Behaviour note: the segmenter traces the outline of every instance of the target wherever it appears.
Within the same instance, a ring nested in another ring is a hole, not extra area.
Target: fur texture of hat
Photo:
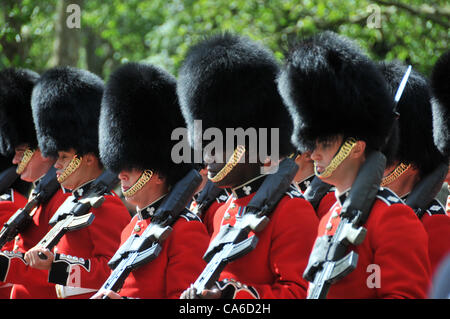
[[[284,68],[278,80],[278,87],[281,95],[294,121],[293,143],[302,151],[313,149],[317,140],[326,140],[337,135],[364,140],[369,148],[380,149],[388,137],[394,119],[393,108],[393,100],[381,73],[375,63],[371,61],[353,41],[330,31],[326,31],[298,43],[289,54]]]
[[[434,142],[442,154],[448,158],[450,157],[450,51],[446,51],[438,60],[433,68],[431,76],[431,81],[432,93],[434,97],[432,101],[433,119],[433,128]]]
[[[88,71],[70,67],[57,67],[44,72],[33,89],[32,100],[33,119],[35,123],[39,145],[44,156],[57,156],[57,151],[67,151],[73,148],[80,155],[92,153],[98,156],[98,124],[101,102],[104,86],[103,81],[96,75]]]
[[[292,125],[289,115],[284,109],[283,102],[277,90],[276,79],[279,72],[279,65],[270,51],[258,43],[248,38],[228,33],[224,33],[209,37],[190,48],[179,72],[177,91],[183,115],[190,133],[192,143],[194,120],[201,120],[203,130],[212,127],[220,129],[224,137],[227,128],[246,130],[250,128],[255,128],[259,134],[261,128],[267,129],[269,142],[271,129],[279,128],[279,153],[283,157],[294,150],[290,140]],[[258,139],[263,136],[258,135]]]
[[[431,172],[443,159],[433,142],[432,112],[430,100],[431,96],[428,82],[426,78],[416,71],[412,70],[402,95],[398,103],[397,109],[400,114],[397,124],[399,128],[398,142],[393,136],[389,139],[388,144],[393,143],[397,145],[397,149],[392,155],[394,160],[408,164],[412,164],[419,169],[421,175],[425,175]],[[382,62],[379,66],[390,88],[392,97],[394,97],[407,67],[399,62]],[[387,162],[393,162],[389,158]]]
[[[184,126],[184,121],[179,108],[176,92],[176,79],[166,71],[150,64],[138,63],[129,63],[122,66],[112,73],[107,83],[103,99],[100,120],[100,141],[99,146],[101,159],[105,166],[116,172],[133,168],[142,170],[151,169],[167,178],[167,182],[171,185],[185,175],[192,166],[185,164],[175,164],[171,157],[172,146],[177,142],[171,140],[171,135],[174,129]]]
[[[31,98],[33,87],[40,76],[34,71],[23,69],[19,69],[9,68],[0,71],[0,153],[6,156],[12,155],[16,147],[22,144],[27,144],[32,148],[37,148],[37,142],[35,129],[32,116],[31,103]]]

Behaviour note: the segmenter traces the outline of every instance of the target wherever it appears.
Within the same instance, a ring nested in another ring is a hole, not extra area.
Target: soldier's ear
[[[82,156],[85,161],[86,164],[89,165],[96,165],[100,162],[99,161],[97,157],[97,156],[92,153],[88,153]]]
[[[164,184],[166,180],[166,178],[158,173],[154,173],[155,183],[158,184]]]
[[[366,143],[365,141],[359,140],[358,140],[352,150],[352,155],[354,158],[358,158],[365,155]]]

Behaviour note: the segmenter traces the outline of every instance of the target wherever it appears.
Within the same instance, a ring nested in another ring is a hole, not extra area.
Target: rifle
[[[9,167],[11,168],[6,169],[0,173],[0,194],[3,194],[15,181],[18,177],[19,176],[16,172],[16,166]]]
[[[212,181],[208,180],[204,187],[200,193],[197,199],[198,206],[197,207],[197,215],[200,216],[207,210],[215,199],[224,191],[223,189],[216,186],[215,185]]]
[[[405,202],[405,204],[412,208],[415,212],[417,216],[421,219],[431,201],[433,200],[440,190],[441,186],[444,181],[448,171],[448,165],[445,163],[441,163],[429,174],[419,181],[408,196]]]
[[[91,224],[95,217],[93,213],[88,211],[92,208],[99,208],[105,199],[104,194],[110,191],[119,181],[116,174],[108,170],[106,170],[97,178],[91,184],[85,196],[80,199],[76,199],[74,195],[69,196],[51,218],[49,224],[53,226],[50,230],[40,241],[37,246],[51,250],[59,241],[65,233],[83,228]],[[38,254],[41,259],[48,259],[44,254],[39,252]]]
[[[316,176],[317,177],[314,177],[311,183],[306,190],[304,194],[305,199],[310,202],[314,209],[316,211],[318,207],[322,198],[329,192],[332,185],[326,183]]]
[[[344,277],[356,268],[358,258],[358,254],[352,251],[346,255],[349,244],[358,245],[363,242],[367,231],[363,226],[369,216],[373,204],[379,189],[379,185],[382,179],[386,162],[385,156],[380,151],[372,151],[369,155],[359,171],[348,197],[343,204],[342,210],[340,215],[341,219],[334,235],[330,236],[325,235],[317,238],[309,259],[308,264],[302,277],[311,282],[308,299],[314,299],[325,298],[332,283],[333,283]]]
[[[133,270],[155,259],[159,254],[162,248],[162,243],[170,235],[173,225],[188,204],[198,187],[201,183],[202,179],[198,171],[192,169],[184,178],[177,182],[156,211],[149,226],[144,231],[141,235],[133,234],[122,244],[108,263],[108,264],[113,271],[100,289],[112,290],[116,292],[120,290],[125,280]],[[108,298],[104,295],[104,299]]]
[[[60,186],[56,177],[56,170],[53,166],[40,180],[36,188],[32,191],[30,199],[25,206],[14,213],[4,225],[0,232],[0,247],[2,247],[8,242],[14,239],[20,232],[24,231],[31,221],[33,216],[33,211],[38,205],[46,203],[56,192]]]
[[[280,164],[277,172],[267,176],[261,186],[247,206],[247,210],[240,220],[237,221],[234,226],[226,225],[222,226],[218,234],[210,244],[203,258],[208,264],[193,285],[196,290],[197,295],[201,295],[203,290],[211,288],[213,284],[217,281],[222,271],[228,263],[239,258],[252,250],[256,247],[258,240],[256,235],[249,237],[248,236],[251,231],[260,232],[266,227],[269,222],[268,216],[273,210],[289,188],[292,181],[298,169],[298,167],[292,158],[285,158]]]

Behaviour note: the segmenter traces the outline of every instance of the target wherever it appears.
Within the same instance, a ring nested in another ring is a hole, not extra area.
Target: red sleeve
[[[429,215],[426,213],[422,218],[422,222],[427,233],[429,238],[429,254],[431,266],[431,273],[433,274],[436,268],[448,253],[450,253],[450,217],[446,215],[442,215],[438,214],[434,215]]]
[[[57,246],[59,252],[55,256],[55,260],[49,273],[49,282],[65,285],[86,288],[99,289],[110,274],[111,270],[107,264],[118,248],[119,248],[122,230],[129,222],[131,217],[125,206],[117,196],[113,196],[107,195],[105,201],[99,208],[91,210],[95,216],[92,224],[83,229],[65,234]]]
[[[168,261],[166,274],[167,290],[167,298],[179,298],[182,292],[190,286],[197,278],[206,266],[206,262],[202,258],[208,246],[209,240],[209,236],[203,223],[199,221],[188,221],[182,217],[176,222],[174,229],[169,239],[168,247],[170,247],[168,253]]]
[[[270,267],[275,277],[273,284],[262,285],[247,283],[250,286],[254,287],[258,293],[260,298],[264,299],[275,298],[279,299],[294,298],[306,298],[308,283],[302,276],[308,262],[309,257],[317,233],[318,221],[316,214],[310,203],[303,199],[299,198],[295,198],[282,201],[276,209],[280,211],[271,221],[273,228],[269,258]]]
[[[374,250],[374,264],[378,265],[381,273],[381,280],[377,295],[381,298],[426,298],[427,289],[430,279],[430,266],[428,254],[428,237],[422,224],[414,213],[412,209],[405,205],[401,204],[395,204],[383,209],[380,214],[373,214],[375,218],[370,221],[372,225],[368,225],[368,234]],[[377,227],[375,231],[373,227]]]
[[[0,230],[9,219],[17,210],[21,208],[21,207],[17,205],[17,203],[10,201],[0,201]],[[5,243],[5,245],[0,249],[5,250],[12,250],[14,245],[14,241],[12,239],[12,241]]]
[[[11,253],[15,241],[10,242],[6,248],[6,245],[0,255],[0,271],[6,282],[15,284],[36,285],[47,284],[47,271],[39,270],[28,266],[23,258],[24,252],[26,252],[28,247],[31,248],[44,236],[49,229],[48,221],[56,210],[70,194],[64,193],[60,188],[46,204],[37,206],[32,223],[18,236],[19,238],[16,243],[18,247],[18,253]]]
[[[0,254],[0,280],[8,283],[28,285],[31,283],[34,285],[47,285],[47,271],[41,270],[36,269],[28,266],[24,259],[24,254],[19,252],[1,251]]]

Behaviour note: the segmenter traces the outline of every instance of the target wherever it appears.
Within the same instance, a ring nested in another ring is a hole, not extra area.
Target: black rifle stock
[[[196,290],[197,295],[200,295],[204,289],[209,289],[218,280],[221,273],[228,263],[248,253],[256,247],[258,240],[258,236],[247,237],[251,231],[258,232],[262,231],[267,225],[269,221],[268,216],[273,210],[289,188],[298,168],[293,159],[286,157],[280,164],[277,172],[267,176],[261,186],[247,206],[247,210],[240,220],[233,226],[228,225],[222,226],[218,234],[210,244],[203,258],[208,264],[197,279],[193,285]]]
[[[149,226],[143,232],[140,236],[136,234],[131,235],[123,245],[122,244],[111,259],[108,264],[113,270],[111,274],[100,289],[111,290],[116,292],[121,289],[125,280],[131,272],[133,270],[155,259],[159,254],[162,248],[162,243],[170,234],[172,230],[172,226],[179,217],[193,196],[198,187],[201,183],[202,179],[198,171],[192,169],[185,177],[175,184],[173,188],[166,197],[156,211]],[[104,299],[108,298],[105,295]]]
[[[64,234],[70,231],[75,231],[90,225],[95,218],[94,214],[89,212],[91,208],[99,208],[105,199],[104,194],[108,192],[118,184],[119,180],[116,174],[108,170],[106,170],[95,180],[91,184],[86,194],[80,199],[76,199],[73,195],[67,198],[50,219],[49,224],[53,226],[50,230],[40,241],[37,246],[51,250],[57,244]],[[39,252],[39,257],[42,259],[46,259],[45,255]]]
[[[321,299],[326,297],[331,285],[351,272],[356,268],[358,256],[353,250],[347,254],[349,244],[358,245],[362,243],[366,235],[367,230],[363,226],[369,216],[372,207],[379,189],[379,186],[384,172],[386,160],[385,156],[379,151],[372,151],[368,156],[361,168],[351,189],[349,195],[343,204],[341,212],[341,219],[334,235],[330,236],[325,235],[317,238],[316,242],[312,251],[306,268],[303,275],[304,278],[312,283],[309,290],[308,299]]]
[[[418,217],[421,218],[425,212],[427,208],[430,203],[436,196],[439,192],[443,183],[448,172],[448,165],[445,163],[441,163],[430,173],[419,181],[408,196],[405,202],[405,204],[412,208],[415,212]]]
[[[4,225],[0,233],[0,247],[2,247],[8,242],[12,240],[29,225],[32,219],[31,214],[34,208],[41,204],[46,203],[56,192],[60,186],[56,177],[56,170],[53,166],[41,179],[37,187],[31,193],[30,199],[24,207],[15,212]]]
[[[326,183],[322,181],[319,177],[315,176],[312,181],[311,183],[307,188],[304,194],[305,199],[310,203],[316,211],[318,207],[322,198],[329,192],[332,186],[332,185]]]
[[[212,181],[208,180],[204,187],[200,193],[197,199],[198,206],[197,207],[197,215],[202,216],[205,211],[209,208],[212,203],[223,191],[224,190],[216,186],[215,185]]]
[[[0,173],[0,194],[3,194],[15,181],[18,177],[19,176],[16,172],[17,166],[13,166],[6,169]]]

